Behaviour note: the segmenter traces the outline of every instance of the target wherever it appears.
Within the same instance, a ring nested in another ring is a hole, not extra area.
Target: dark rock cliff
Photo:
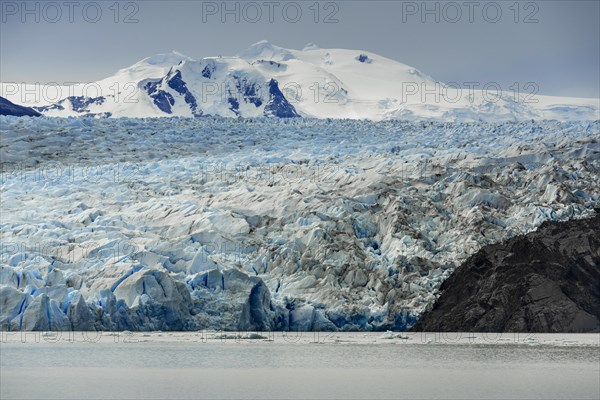
[[[563,333],[600,331],[600,215],[598,212],[594,218],[564,222],[544,222],[536,232],[513,238],[503,243],[487,246],[471,257],[441,286],[441,295],[431,310],[423,314],[413,329],[417,331],[523,332],[542,332]]]

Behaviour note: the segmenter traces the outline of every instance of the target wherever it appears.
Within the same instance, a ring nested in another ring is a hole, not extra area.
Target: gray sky
[[[322,1],[315,7],[315,1],[297,1],[293,4],[283,1],[229,2],[224,6],[222,1],[124,1],[119,3],[118,13],[113,1],[76,1],[67,6],[64,0],[53,2],[29,2],[1,0],[2,10],[0,33],[0,79],[5,82],[89,82],[110,76],[116,71],[150,55],[176,50],[194,58],[206,56],[234,54],[263,38],[281,47],[300,48],[311,41],[323,48],[346,48],[366,50],[406,63],[444,82],[497,82],[504,89],[516,83],[536,82],[541,94],[600,98],[600,1],[522,1],[515,9],[514,0],[490,2],[459,0],[455,2],[414,1]],[[234,12],[223,15],[225,8]]]

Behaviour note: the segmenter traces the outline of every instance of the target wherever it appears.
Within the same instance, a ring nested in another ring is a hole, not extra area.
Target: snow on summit
[[[599,99],[583,99],[542,96],[531,94],[524,88],[521,93],[462,88],[441,82],[411,66],[367,51],[346,49],[323,49],[311,42],[301,50],[287,49],[263,40],[252,45],[233,56],[212,56],[195,60],[175,51],[148,57],[100,81],[63,90],[64,96],[50,103],[38,98],[38,112],[50,116],[159,117],[181,116],[194,117],[210,115],[228,117],[272,117],[289,118],[298,117],[384,120],[388,119],[458,121],[493,121],[539,119],[574,120],[595,120],[599,118]],[[19,103],[21,95],[4,83],[2,93],[11,101]]]

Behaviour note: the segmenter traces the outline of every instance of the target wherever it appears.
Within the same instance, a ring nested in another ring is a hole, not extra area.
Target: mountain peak
[[[239,57],[249,60],[255,60],[259,59],[284,61],[295,58],[289,50],[272,44],[266,40],[262,40],[253,44],[238,54]]]
[[[179,63],[182,61],[194,61],[193,59],[177,51],[174,50],[168,53],[162,53],[158,54],[145,58],[141,60],[135,64],[140,64],[160,66],[171,66]]]
[[[315,50],[319,50],[320,48],[319,46],[314,43],[307,43],[302,50],[304,51]]]

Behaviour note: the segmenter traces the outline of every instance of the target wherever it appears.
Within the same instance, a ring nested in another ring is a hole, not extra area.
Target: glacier
[[[600,121],[433,122],[385,121],[257,118],[235,119],[206,116],[202,118],[21,118],[0,116],[1,168],[0,326],[6,330],[298,330],[395,331],[408,329],[436,299],[440,285],[467,257],[486,245],[535,230],[544,221],[591,217],[600,204]]]

